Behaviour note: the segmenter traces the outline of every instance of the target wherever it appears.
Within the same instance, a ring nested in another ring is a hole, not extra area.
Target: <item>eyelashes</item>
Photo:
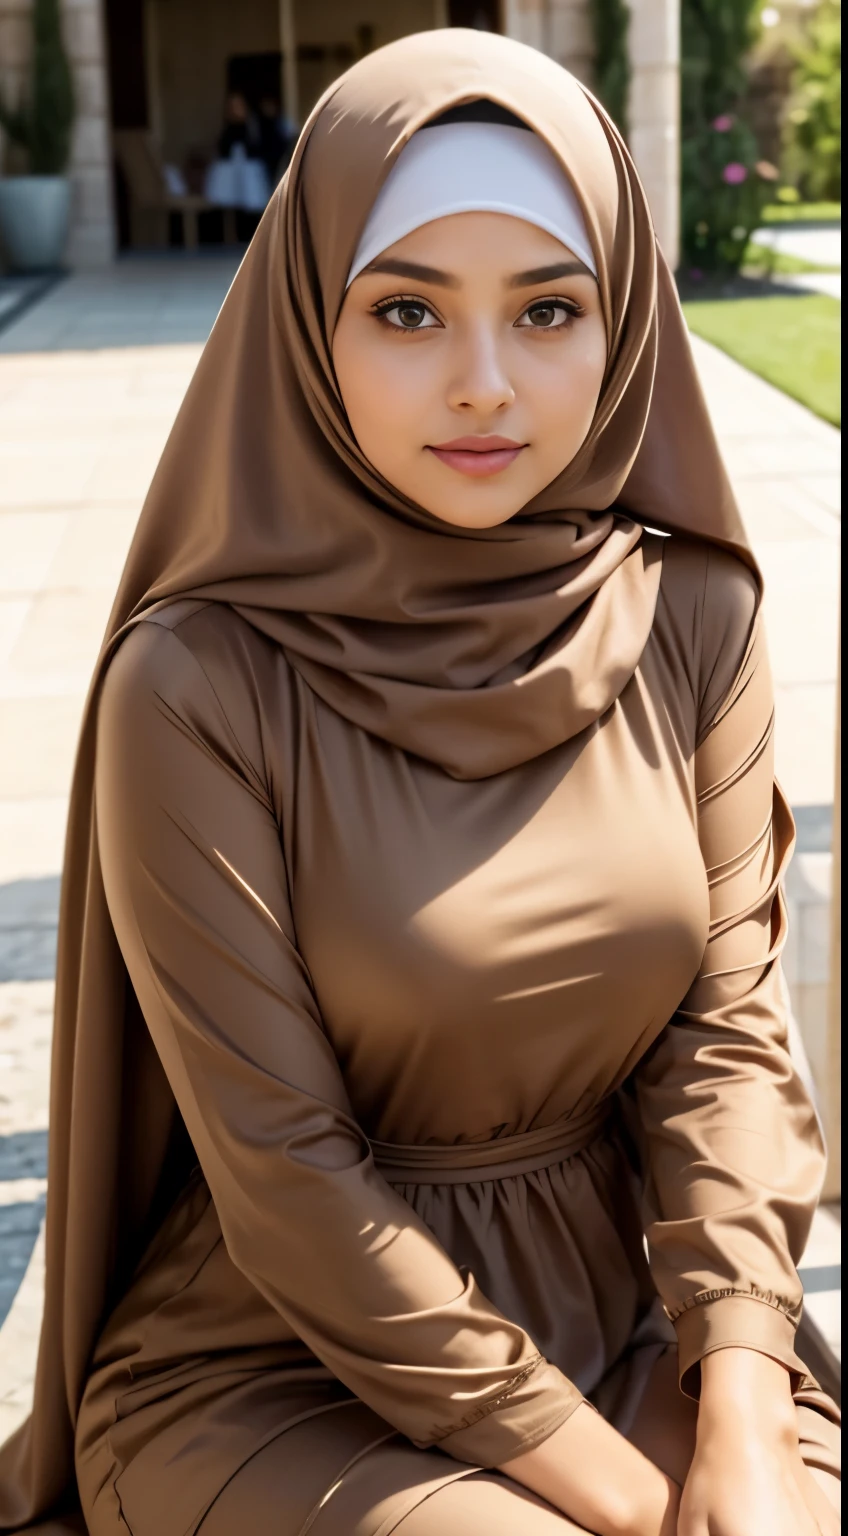
[[[540,331],[567,329],[572,321],[585,314],[585,310],[575,301],[562,298],[551,297],[540,300],[536,300],[526,307],[515,323],[516,328],[529,329]],[[550,324],[541,319],[537,322],[533,317],[555,315],[559,311],[564,317],[558,324]]]
[[[442,329],[442,323],[426,301],[415,295],[396,294],[382,299],[371,307],[371,313],[387,328],[401,334],[414,334],[423,330]],[[586,313],[585,309],[574,299],[551,295],[533,301],[525,307],[514,323],[514,328],[542,332],[567,330],[574,321]]]
[[[423,300],[410,296],[399,295],[381,300],[372,307],[372,313],[392,330],[407,332],[438,328],[440,324],[429,306]],[[394,311],[398,316],[398,323],[389,318]],[[409,318],[409,323],[405,323],[402,317],[406,313]],[[432,320],[435,324],[427,324],[427,319]]]

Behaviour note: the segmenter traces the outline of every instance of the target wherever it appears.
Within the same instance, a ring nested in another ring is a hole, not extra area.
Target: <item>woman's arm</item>
[[[577,1388],[541,1357],[524,1331],[501,1315],[456,1267],[425,1225],[375,1170],[367,1141],[356,1123],[294,932],[280,833],[267,789],[258,729],[254,742],[235,732],[197,658],[171,629],[146,621],[125,640],[108,672],[98,714],[97,824],[108,904],[131,980],[211,1191],[230,1257],[319,1359],[372,1408],[419,1445],[438,1445],[461,1459],[489,1466],[547,1437],[583,1400]]]
[[[803,1525],[744,1519],[759,1468],[769,1464],[776,1490],[775,1457],[786,1473],[800,1464],[791,1387],[806,1374],[793,1346],[803,1296],[795,1267],[803,1251],[821,1183],[822,1147],[814,1112],[789,1056],[778,956],[786,934],[779,883],[792,846],[792,819],[773,781],[773,695],[764,637],[754,613],[756,596],[752,578],[730,557],[711,556],[703,609],[701,652],[701,731],[695,759],[699,835],[709,891],[710,934],[699,975],[677,1013],[634,1076],[648,1148],[649,1249],[654,1276],[678,1334],[682,1386],[693,1396],[702,1393],[694,1486],[716,1498],[722,1486],[735,1513],[731,1525],[716,1516],[699,1525],[689,1509],[686,1536],[710,1529],[731,1536],[803,1531]],[[774,1521],[796,1518],[795,1506],[784,1496],[781,1515],[775,1502]],[[710,1462],[709,1479],[696,1470]]]
[[[839,1516],[803,1462],[798,1440],[797,1421],[785,1367],[760,1351],[728,1346],[705,1357],[701,1364],[701,1386],[696,1451],[684,1494],[678,1536],[770,1536],[839,1536]]]
[[[648,1148],[648,1243],[654,1278],[678,1333],[683,1390],[698,1396],[701,1360],[715,1349],[740,1344],[770,1354],[798,1378],[805,1374],[793,1346],[803,1295],[795,1266],[803,1251],[820,1188],[823,1165],[821,1140],[813,1108],[788,1053],[784,996],[777,962],[785,937],[785,913],[779,886],[792,847],[792,819],[773,777],[773,695],[764,637],[759,623],[699,743],[695,761],[699,835],[709,894],[709,938],[698,976],[672,1020],[637,1069],[634,1081]],[[728,604],[744,602],[750,579],[734,561],[729,580],[742,588],[721,594],[711,621],[717,629]],[[718,659],[710,659],[709,677],[728,664],[717,639]],[[726,581],[729,560],[719,568]]]
[[[681,1489],[604,1420],[585,1402],[543,1444],[501,1465],[500,1470],[531,1489],[597,1536],[676,1536]]]

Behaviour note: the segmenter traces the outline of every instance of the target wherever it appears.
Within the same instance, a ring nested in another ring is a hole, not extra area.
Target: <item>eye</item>
[[[373,313],[380,319],[396,330],[409,332],[430,329],[439,327],[440,323],[427,304],[419,299],[396,297],[382,301],[373,307]]]
[[[560,299],[546,299],[533,302],[523,313],[515,323],[517,328],[531,328],[539,330],[557,330],[566,327],[576,318],[585,313],[576,302]]]

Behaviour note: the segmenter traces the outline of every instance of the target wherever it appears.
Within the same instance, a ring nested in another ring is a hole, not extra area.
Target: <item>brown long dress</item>
[[[571,1528],[491,1469],[546,1438],[587,1396],[627,1434],[686,1420],[695,1393],[703,1354],[732,1343],[771,1353],[791,1370],[806,1460],[834,1484],[835,1412],[793,1351],[802,1294],[796,1272],[820,1184],[821,1147],[813,1112],[788,1057],[777,959],[784,931],[778,883],[791,847],[791,818],[772,784],[772,703],[753,562],[702,404],[671,279],[657,254],[643,193],[624,145],[599,107],[550,59],[500,38],[454,30],[407,39],[364,59],[319,102],[218,319],[150,490],[94,680],[74,779],[61,915],[51,1119],[45,1314],[32,1419],[0,1453],[0,1530],[68,1530],[79,1498],[92,1535],[382,1536],[451,1530],[451,1499],[467,1497],[454,1526],[477,1536]],[[455,530],[405,501],[364,461],[347,424],[332,371],[331,340],[350,260],[375,193],[409,135],[450,106],[484,96],[520,115],[555,149],[579,196],[597,259],[610,362],[594,424],[574,462],[518,517],[498,530]]]
[[[313,695],[277,648],[220,605],[183,603],[135,630],[110,668],[101,702],[97,804],[107,898],[134,988],[201,1162],[101,1338],[79,1420],[77,1470],[90,1531],[179,1536],[194,1530],[223,1487],[254,1531],[333,1533],[382,1531],[469,1463],[489,1467],[539,1442],[597,1389],[619,1423],[664,1340],[649,1320],[657,1289],[675,1324],[684,1379],[709,1349],[744,1341],[798,1368],[792,1337],[800,1296],[793,1269],[819,1172],[809,1109],[787,1059],[774,955],[782,939],[776,884],[790,845],[791,821],[778,798],[772,820],[771,685],[759,631],[751,641],[755,582],[734,558],[676,539],[667,545],[655,626],[635,674],[602,724],[538,759],[482,782],[463,783],[350,725]],[[642,1252],[642,1205],[624,1127],[610,1097],[628,1075],[645,1139],[650,1272]],[[273,1441],[264,1478],[279,1502],[275,1524],[255,1526],[252,1499],[238,1505],[238,1470]],[[799,1381],[799,1402],[827,1405]]]

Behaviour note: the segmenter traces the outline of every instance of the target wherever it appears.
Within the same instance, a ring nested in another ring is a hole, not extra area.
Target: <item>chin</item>
[[[456,506],[447,508],[442,500],[438,505],[427,506],[426,510],[441,521],[457,527],[473,529],[484,529],[500,526],[521,510],[520,506],[480,506],[472,507]]]
[[[529,498],[516,492],[516,488],[496,484],[494,480],[487,485],[480,481],[451,488],[433,487],[428,496],[419,503],[436,518],[457,527],[473,529],[494,528],[504,523],[521,511]]]

